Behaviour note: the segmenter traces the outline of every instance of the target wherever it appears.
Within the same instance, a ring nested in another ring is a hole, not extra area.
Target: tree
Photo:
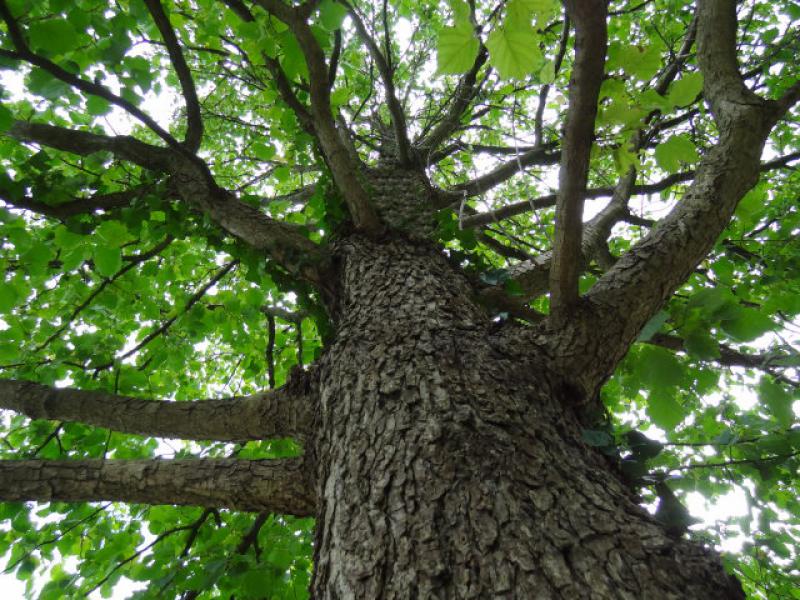
[[[50,573],[40,598],[110,593],[122,576],[145,584],[135,597],[296,598],[309,592],[316,598],[679,598],[796,597],[800,429],[794,428],[800,356],[790,341],[800,306],[797,188],[798,7],[790,1],[777,2],[564,0],[409,2],[238,0],[0,0],[5,93],[0,106],[3,263],[0,405],[5,412],[0,465],[0,549],[19,578]],[[749,514],[687,537],[692,518],[682,499],[691,490],[716,499],[735,488],[748,497]],[[753,540],[740,555],[721,558],[712,545],[741,532]],[[153,111],[169,101],[178,105],[168,124]],[[735,402],[733,393],[749,385],[759,401]]]

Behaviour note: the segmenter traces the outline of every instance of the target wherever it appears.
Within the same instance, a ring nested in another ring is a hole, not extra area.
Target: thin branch
[[[516,157],[500,165],[489,172],[470,181],[455,186],[449,191],[457,193],[461,197],[465,191],[468,196],[475,196],[483,194],[514,176],[524,168],[536,165],[543,166],[558,164],[560,157],[559,153],[553,151],[549,146],[541,147],[535,146]]]
[[[369,196],[358,177],[358,166],[340,137],[331,109],[329,81],[329,69],[322,49],[306,19],[308,7],[291,7],[278,0],[256,0],[257,4],[282,21],[290,28],[297,40],[305,59],[309,75],[309,89],[314,129],[324,156],[331,170],[335,182],[344,199],[355,226],[369,235],[376,235],[384,230],[378,215],[370,201]]]
[[[109,368],[118,362],[130,357],[137,353],[156,338],[161,335],[167,332],[168,330],[180,316],[186,313],[207,293],[209,289],[215,285],[231,271],[235,267],[239,264],[239,260],[235,259],[224,266],[205,284],[198,289],[188,300],[181,311],[163,322],[162,324],[146,335],[144,339],[129,350],[108,363],[95,367],[95,371],[100,371]]]
[[[160,0],[143,0],[147,7],[165,43],[169,57],[180,83],[187,110],[187,129],[184,144],[189,152],[194,153],[199,149],[203,135],[203,125],[199,102],[194,81],[189,68],[184,58],[178,38],[169,21]]]
[[[568,15],[575,25],[575,56],[569,89],[565,131],[562,147],[558,197],[556,207],[553,257],[550,275],[551,312],[556,319],[562,319],[572,308],[577,301],[581,251],[583,208],[600,86],[602,82],[607,44],[607,0],[566,0],[565,4]]]
[[[534,125],[536,146],[541,146],[543,142],[543,119],[548,95],[552,85],[548,83],[543,86],[540,92]],[[559,41],[559,45],[554,62],[554,79],[558,74],[565,55],[567,50],[571,25],[568,16],[565,11],[562,33]]]

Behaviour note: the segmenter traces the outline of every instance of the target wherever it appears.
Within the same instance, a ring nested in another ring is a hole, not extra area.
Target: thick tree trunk
[[[742,595],[738,584],[724,573],[716,554],[691,543],[671,538],[636,502],[603,458],[580,441],[580,426],[569,407],[569,394],[536,348],[515,347],[509,326],[497,326],[469,299],[474,295],[465,278],[433,248],[406,240],[373,242],[353,237],[337,243],[340,268],[337,339],[322,360],[318,415],[319,436],[309,449],[318,461],[318,510],[314,598],[410,598],[736,598]]]

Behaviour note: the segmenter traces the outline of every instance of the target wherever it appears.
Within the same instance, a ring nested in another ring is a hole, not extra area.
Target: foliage
[[[321,352],[326,325],[314,293],[182,202],[155,174],[101,152],[81,157],[0,136],[0,228],[2,232],[0,364],[3,377],[178,400],[214,395],[246,394],[284,383],[293,365],[310,363]],[[744,539],[743,548],[725,559],[754,598],[797,598],[800,585],[800,427],[797,422],[800,292],[800,174],[783,163],[764,173],[709,256],[642,334],[602,394],[611,418],[605,431],[587,430],[585,440],[615,456],[646,502],[656,501],[658,483],[667,482],[680,499],[693,492],[712,505],[734,491],[746,498],[747,512],[717,519],[691,533],[718,545]],[[43,598],[82,597],[95,588],[106,598],[122,576],[147,586],[131,597],[176,597],[186,590],[202,590],[201,597],[262,598],[303,598],[310,577],[313,522],[289,518],[257,516],[193,508],[53,503],[48,505],[10,504],[0,506],[0,551],[12,572]],[[517,157],[536,142],[558,144],[572,57],[561,47],[564,24],[559,4],[549,0],[469,3],[398,0],[388,5],[387,17],[395,78],[414,135],[429,133],[443,118],[442,107],[486,45],[489,63],[478,74],[485,81],[457,135],[461,143],[429,168],[433,181],[451,189],[509,159],[491,148],[512,148]],[[296,225],[313,242],[332,237],[343,218],[341,201],[330,194],[330,173],[267,67],[275,59],[293,84],[307,81],[308,70],[296,38],[281,22],[255,7],[256,21],[246,22],[217,0],[168,0],[163,3],[187,57],[201,100],[205,132],[201,153],[219,183],[270,216]],[[681,196],[692,168],[715,139],[716,131],[702,97],[702,79],[691,53],[663,94],[654,88],[680,50],[693,10],[685,0],[629,1],[612,3],[609,50],[589,188],[607,188],[632,166],[656,189],[636,196],[631,208],[638,220],[617,224],[609,245],[614,256],[626,251]],[[150,14],[139,0],[7,0],[33,51],[153,114],[178,138],[186,128],[179,82]],[[557,165],[539,165],[440,215],[439,237],[468,270],[482,273],[486,284],[504,283],[515,257],[537,254],[551,246],[553,209],[523,210],[475,230],[459,227],[465,216],[544,196],[553,190]],[[49,423],[3,412],[0,458],[153,457],[157,455],[270,457],[292,455],[298,448],[286,441],[234,444],[164,443],[71,423]],[[8,26],[0,31],[0,132],[28,119],[89,131],[127,133],[157,144],[156,134],[102,97],[84,93],[13,56]],[[374,63],[341,3],[325,0],[312,15],[313,33],[330,56],[340,27],[343,40],[331,102],[356,134],[362,155],[375,159],[389,115]],[[798,77],[798,6],[783,2],[743,2],[740,60],[748,82],[766,96],[776,97]],[[140,191],[129,204],[53,218],[13,207],[28,198],[56,210],[78,199],[132,189]],[[767,159],[798,153],[797,121],[779,123],[770,140]],[[377,40],[384,37],[381,3],[353,2]],[[279,318],[274,341],[268,335],[264,306],[306,314],[299,324]],[[593,261],[582,279],[582,290],[590,287],[602,268]],[[548,298],[539,296],[532,307],[546,312]],[[307,87],[295,85],[299,100],[308,100]],[[291,195],[314,183],[309,195]]]

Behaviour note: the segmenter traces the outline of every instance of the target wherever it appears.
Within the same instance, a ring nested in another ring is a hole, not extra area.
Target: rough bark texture
[[[338,337],[322,360],[318,416],[319,434],[312,451],[318,462],[318,511],[314,598],[696,598],[734,598],[742,595],[713,554],[689,542],[672,539],[637,504],[603,458],[580,441],[580,426],[568,407],[571,397],[539,348],[515,347],[507,327],[497,327],[469,299],[473,294],[466,280],[435,249],[403,240],[370,241],[352,236],[336,244],[341,267]]]
[[[304,440],[310,424],[311,402],[307,393],[297,393],[297,381],[278,390],[246,397],[206,400],[195,402],[169,402],[119,396],[98,391],[87,391],[68,388],[58,389],[26,381],[0,380],[0,408],[13,410],[34,419],[44,419],[84,423],[123,432],[158,437],[225,441],[252,440],[279,437],[293,437]]]
[[[190,505],[251,511],[265,511],[303,516],[314,515],[315,502],[309,483],[311,479],[303,459],[261,460],[205,459],[201,460],[49,460],[20,460],[0,461],[0,501],[23,501],[28,500],[73,502],[107,500],[116,500],[133,503]]]

